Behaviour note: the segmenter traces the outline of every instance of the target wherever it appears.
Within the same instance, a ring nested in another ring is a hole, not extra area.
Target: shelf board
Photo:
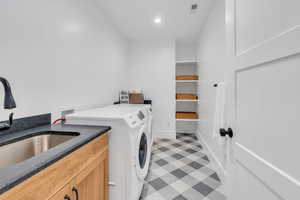
[[[197,83],[200,81],[198,80],[176,80],[176,83]]]
[[[176,121],[187,122],[198,122],[201,120],[197,119],[176,119]]]
[[[176,102],[199,102],[199,100],[190,100],[186,99],[188,100],[176,99]]]
[[[196,60],[192,59],[193,60],[178,60],[177,59],[176,64],[196,64],[200,61]]]

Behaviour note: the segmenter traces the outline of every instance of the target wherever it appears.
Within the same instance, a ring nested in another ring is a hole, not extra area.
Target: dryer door
[[[142,180],[144,180],[147,175],[149,167],[150,157],[149,150],[150,152],[148,138],[145,127],[145,125],[138,133],[136,149],[135,154],[135,159],[136,165],[135,163],[136,169],[137,177]]]

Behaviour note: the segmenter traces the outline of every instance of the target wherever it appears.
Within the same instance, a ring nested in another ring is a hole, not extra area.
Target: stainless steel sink
[[[79,135],[79,133],[63,132],[43,132],[41,133],[37,133],[30,137],[24,138],[2,146],[0,146],[0,168],[4,168],[18,163],[24,161],[50,149],[71,139]]]

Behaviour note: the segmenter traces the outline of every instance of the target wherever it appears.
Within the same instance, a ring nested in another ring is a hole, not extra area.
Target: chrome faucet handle
[[[14,112],[10,113],[9,118],[9,127],[11,127],[13,123],[13,119],[14,113],[12,113]]]
[[[8,124],[7,122],[4,122],[0,123],[0,131],[2,131],[10,129],[13,123],[13,117],[14,113],[10,113],[9,118]]]

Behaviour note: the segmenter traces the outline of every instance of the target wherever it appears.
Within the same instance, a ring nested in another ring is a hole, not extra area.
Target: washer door
[[[150,134],[148,134],[150,138],[149,137],[150,143],[150,149],[152,150],[153,141],[154,139],[153,140],[152,126],[153,118],[152,114],[149,115],[148,126],[148,133]]]
[[[138,135],[137,140],[137,147],[135,153],[135,159],[136,165],[135,163],[136,169],[137,177],[142,180],[144,180],[147,175],[149,167],[150,157],[149,150],[150,152],[149,146],[148,137],[146,133],[145,128],[142,128]]]

